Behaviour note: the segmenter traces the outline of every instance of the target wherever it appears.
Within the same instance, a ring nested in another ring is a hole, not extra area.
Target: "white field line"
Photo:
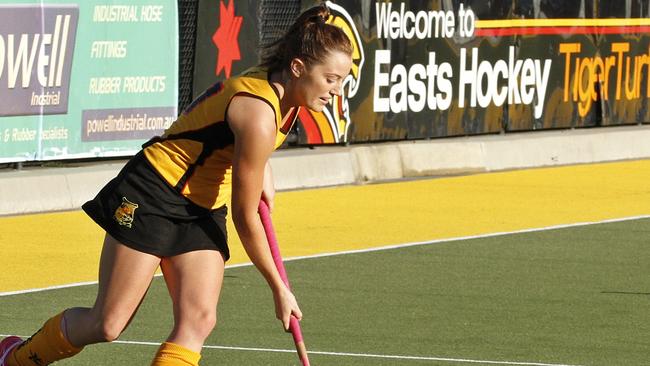
[[[650,218],[650,214],[620,218],[589,222],[582,222],[549,226],[545,227],[490,233],[477,235],[465,236],[406,243],[376,247],[364,249],[334,252],[303,256],[292,257],[283,259],[285,262],[305,259],[318,258],[342,255],[364,253],[418,246],[445,243],[450,242],[501,236],[544,231],[576,227],[636,220]],[[74,287],[92,285],[97,284],[97,281],[88,281],[47,287],[5,292],[0,292],[0,297],[53,290]],[[225,269],[249,266],[253,264],[248,262],[239,264],[227,265]],[[154,276],[161,276],[160,273]]]
[[[421,356],[395,355],[370,354],[358,353],[326,352],[327,351],[307,351],[311,355],[321,355],[339,357],[374,358],[383,359],[391,359],[405,361],[413,360],[414,361],[433,361],[455,363],[470,363],[481,364],[504,365],[535,366],[578,366],[580,365],[559,364],[534,362],[512,361],[479,360],[456,358]],[[203,349],[215,349],[231,351],[273,352],[274,353],[296,353],[297,350],[248,347],[205,345]],[[161,342],[132,341],[122,341],[118,340],[111,343],[134,345],[154,346],[157,347],[161,345]],[[5,337],[9,335],[0,334],[0,337]],[[26,336],[19,336],[22,338],[26,338]]]

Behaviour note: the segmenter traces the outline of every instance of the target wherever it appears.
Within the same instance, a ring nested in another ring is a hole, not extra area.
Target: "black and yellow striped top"
[[[283,126],[278,94],[269,81],[266,70],[259,68],[252,68],[240,75],[215,84],[200,95],[160,137],[155,137],[144,145],[144,154],[151,164],[166,181],[180,193],[199,206],[210,209],[218,208],[230,202],[232,179],[232,161],[234,153],[234,136],[226,120],[226,111],[233,97],[239,95],[246,95],[261,99],[273,108],[276,119],[276,149],[283,143],[297,116],[298,108],[294,108],[293,114]]]

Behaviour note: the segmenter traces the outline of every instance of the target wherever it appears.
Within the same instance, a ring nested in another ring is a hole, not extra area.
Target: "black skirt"
[[[141,150],[124,167],[117,176],[106,185],[93,200],[86,202],[81,208],[110,235],[130,248],[161,257],[169,257],[196,250],[216,250],[221,252],[227,261],[230,256],[227,241],[226,221],[227,209],[225,205],[217,209],[207,209],[195,204],[171,187],[155,170],[149,163]]]

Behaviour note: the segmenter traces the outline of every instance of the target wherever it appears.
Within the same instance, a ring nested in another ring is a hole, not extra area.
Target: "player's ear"
[[[305,69],[305,62],[298,58],[293,58],[290,63],[290,71],[293,76],[297,78],[298,78],[304,73]]]

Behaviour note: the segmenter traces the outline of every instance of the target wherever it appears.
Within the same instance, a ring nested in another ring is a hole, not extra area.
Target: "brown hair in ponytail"
[[[353,48],[348,37],[340,27],[326,23],[330,16],[330,9],[323,3],[303,12],[296,20],[284,36],[264,49],[261,58],[261,66],[266,67],[272,72],[287,69],[294,58],[299,58],[308,65],[316,63],[324,59],[327,54],[332,51],[340,51],[352,56]]]

